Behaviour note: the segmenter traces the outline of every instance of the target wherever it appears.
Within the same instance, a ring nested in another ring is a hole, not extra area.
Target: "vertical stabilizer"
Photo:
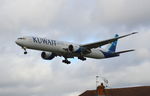
[[[116,51],[117,41],[117,40],[109,44],[108,45],[107,49],[108,51],[109,52],[115,52]],[[119,37],[118,33],[117,35],[116,33],[115,38]]]

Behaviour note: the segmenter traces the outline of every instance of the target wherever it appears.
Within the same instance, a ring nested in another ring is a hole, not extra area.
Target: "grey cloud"
[[[150,2],[147,0],[137,0],[139,1],[133,0],[117,0],[114,2],[115,1],[104,0],[106,1],[102,0],[97,0],[97,4],[96,11],[97,12],[99,13],[95,15],[94,16],[95,21],[100,23],[102,26],[103,24],[110,25],[117,25],[117,26],[121,24],[122,25],[129,26],[127,27],[133,26],[137,27],[136,26],[146,25],[148,24],[149,26],[149,19],[150,11],[146,9],[149,9],[149,5],[148,5]]]
[[[0,95],[6,96],[10,96],[10,94],[13,96],[50,96],[48,95],[57,96],[74,96],[88,89],[95,89],[95,75],[101,74],[107,78],[110,82],[112,87],[118,87],[142,85],[149,85],[149,77],[146,76],[149,71],[147,68],[149,68],[149,52],[150,54],[149,37],[150,33],[149,26],[149,5],[149,1],[145,0],[138,0],[140,1],[132,0],[119,0],[115,1],[101,0],[93,0],[95,1],[88,0],[84,1],[78,0],[76,1],[64,0],[12,0],[14,1],[7,0],[0,0],[0,30],[1,36],[0,40],[1,48],[0,46],[1,53],[0,58],[0,78],[1,76],[0,85]],[[50,38],[55,39],[74,42],[79,43],[87,43],[105,39],[112,37],[116,33],[122,35],[130,32],[131,31],[139,31],[139,34],[129,37],[125,39],[119,40],[117,50],[131,49],[135,47],[136,51],[131,53],[121,55],[120,57],[110,59],[100,60],[89,59],[84,62],[76,60],[71,60],[73,65],[66,65],[61,62],[62,58],[56,58],[50,61],[45,61],[40,58],[40,52],[28,50],[29,54],[25,56],[23,54],[23,50],[14,43],[17,37],[24,35],[31,35]],[[135,81],[134,78],[138,78]]]
[[[112,81],[110,82],[115,82],[113,83],[114,85],[114,86],[118,87],[125,86],[129,86],[127,87],[132,86],[136,86],[134,85],[139,86],[149,85],[150,82],[149,81],[150,78],[148,77],[149,69],[148,71],[149,63],[150,62],[145,62],[137,66],[136,66],[127,67],[125,68],[121,71],[112,72],[111,76],[110,74],[107,74],[108,78]],[[141,71],[144,70],[146,71]],[[113,79],[112,77],[113,74]]]

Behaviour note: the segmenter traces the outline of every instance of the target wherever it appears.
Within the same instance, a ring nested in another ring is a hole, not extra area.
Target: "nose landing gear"
[[[25,54],[27,54],[26,50],[24,53]]]
[[[24,47],[21,48],[24,49],[24,54],[27,54],[26,48]]]

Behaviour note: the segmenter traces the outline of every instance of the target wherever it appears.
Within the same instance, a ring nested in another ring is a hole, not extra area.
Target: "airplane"
[[[41,53],[41,57],[45,60],[52,60],[54,57],[59,56],[63,56],[64,58],[65,59],[61,61],[64,63],[68,64],[72,63],[68,60],[68,58],[72,58],[76,57],[81,60],[83,61],[86,60],[86,57],[91,58],[97,59],[101,59],[115,57],[119,56],[122,53],[131,52],[129,51],[134,51],[133,49],[129,50],[120,51],[116,52],[116,48],[118,39],[120,39],[126,37],[130,35],[136,34],[138,32],[134,32],[129,34],[121,36],[120,37],[117,33],[114,38],[109,39],[92,43],[86,44],[77,44],[69,42],[66,42],[54,40],[44,38],[28,36],[23,37],[19,38],[15,41],[17,45],[21,46],[24,50],[24,54],[28,54],[27,53],[26,49],[30,49],[44,51]],[[106,49],[102,48],[101,47],[101,46],[106,45],[106,43],[108,47]]]

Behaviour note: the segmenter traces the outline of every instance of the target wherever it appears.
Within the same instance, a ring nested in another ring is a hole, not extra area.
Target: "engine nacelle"
[[[41,55],[42,58],[46,60],[51,60],[57,55],[51,52],[42,52]]]
[[[77,46],[69,45],[68,48],[69,52],[73,52],[86,54],[91,53],[91,50],[84,47]]]
[[[80,48],[80,46],[76,46],[70,45],[68,47],[69,52],[75,52],[79,50]]]

